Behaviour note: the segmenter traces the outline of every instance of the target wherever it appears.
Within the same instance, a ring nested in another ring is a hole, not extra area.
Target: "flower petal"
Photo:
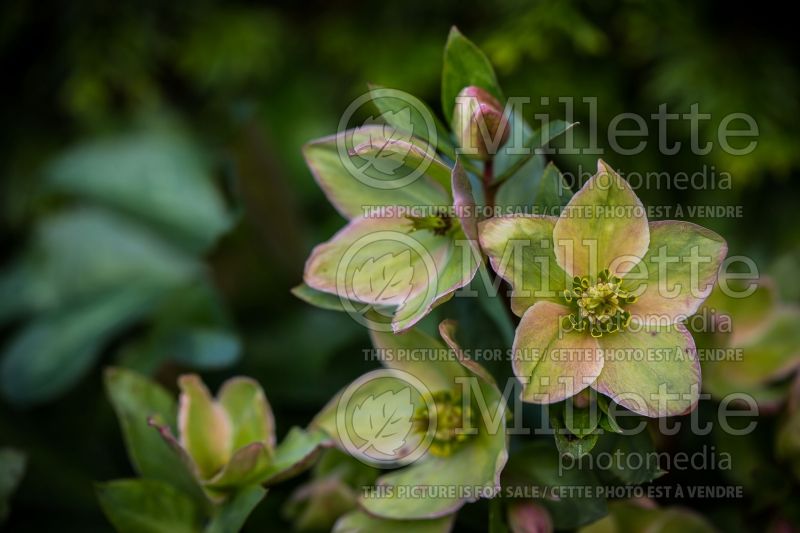
[[[402,167],[407,157],[413,169],[422,169],[410,150],[397,154],[391,153],[398,145],[387,138],[387,132],[395,129],[381,125],[370,125],[313,141],[304,147],[303,153],[312,173],[329,200],[345,218],[352,219],[363,215],[367,206],[426,206],[430,205],[445,206],[450,205],[449,195],[442,186],[423,174],[412,180],[402,179],[409,174],[399,172],[394,166],[399,163]],[[383,168],[367,148],[377,143],[385,145],[391,158],[391,168]],[[420,139],[410,138],[406,140],[424,149],[425,153],[432,153],[432,149]],[[433,157],[423,159],[439,168],[445,165],[437,159]],[[350,153],[355,149],[361,150],[363,154]]]
[[[497,217],[479,223],[480,246],[489,257],[494,270],[512,286],[511,303],[513,312],[520,316],[539,299],[547,299],[560,303],[560,296],[566,287],[567,275],[557,263],[553,248],[553,230],[558,219],[545,216],[526,216],[522,217]]]
[[[360,510],[354,510],[340,517],[335,524],[332,533],[368,533],[378,531],[385,533],[449,533],[452,529],[455,515],[452,515],[430,520],[389,520],[372,517]]]
[[[181,390],[178,419],[180,444],[189,454],[196,464],[202,478],[206,479],[217,473],[229,460],[233,451],[232,446],[232,431],[231,424],[224,409],[211,398],[209,391],[197,375],[181,375],[178,381]]]
[[[595,276],[607,267],[614,275],[623,276],[646,254],[650,238],[646,215],[643,205],[625,180],[601,160],[598,160],[598,172],[571,199],[562,212],[554,229],[555,255],[560,266],[571,276]]]
[[[433,393],[440,390],[457,389],[461,386],[455,380],[460,377],[469,376],[467,372],[442,342],[418,329],[414,328],[401,334],[394,334],[386,332],[370,331],[370,335],[373,345],[380,360],[385,367],[406,372],[417,378]]]
[[[494,490],[500,491],[500,474],[508,459],[507,440],[504,423],[493,429],[486,425],[482,415],[480,432],[464,442],[451,456],[441,457],[429,455],[410,466],[381,477],[376,484],[379,489],[374,496],[362,493],[358,504],[370,515],[392,519],[428,519],[441,517],[452,513],[468,502],[476,501],[479,497],[491,497]],[[505,414],[505,402],[496,387],[482,383],[480,388],[489,416],[503,422]],[[413,487],[429,487],[446,489],[419,497],[413,496]],[[472,495],[462,493],[457,489],[469,486],[473,491]],[[394,487],[389,490],[381,487]]]
[[[457,290],[469,284],[475,276],[481,264],[477,244],[473,245],[473,241],[464,237],[463,233],[459,231],[455,238],[430,254],[433,263],[436,267],[436,289],[434,293],[422,290],[418,291],[399,306],[392,322],[392,328],[394,332],[399,333],[406,330],[415,324],[425,316],[435,307],[449,300]]]
[[[254,483],[258,483],[264,472],[269,466],[272,460],[272,451],[262,442],[254,442],[236,450],[229,462],[211,479],[205,483],[206,487],[214,491],[226,491]]]
[[[260,385],[253,379],[245,377],[236,377],[225,381],[218,393],[218,399],[232,424],[234,450],[255,442],[262,442],[270,452],[275,447],[275,433],[274,418],[270,406]]]
[[[514,359],[513,363],[514,373],[523,384],[522,401],[537,403],[552,403],[561,401],[574,395],[586,388],[600,375],[604,362],[596,340],[586,332],[564,331],[561,327],[561,318],[569,314],[571,310],[561,305],[542,301],[535,304],[526,311],[517,328],[513,349]]]
[[[496,385],[494,378],[480,363],[469,358],[464,351],[459,345],[455,339],[455,335],[457,328],[456,320],[448,319],[440,323],[439,328],[440,335],[445,342],[454,353],[459,362],[472,373],[479,377],[488,384]]]
[[[470,282],[479,265],[476,254],[460,232],[456,236],[438,235],[428,229],[414,230],[412,222],[404,217],[385,218],[359,218],[352,221],[329,241],[315,247],[306,264],[304,280],[313,289],[339,295],[350,308],[349,300],[380,307],[398,307],[391,327],[397,332],[409,328],[454,291]],[[454,238],[461,235],[459,244]],[[365,310],[351,309],[357,313]]]
[[[682,323],[665,327],[650,327],[634,325],[629,329],[605,335],[598,340],[605,360],[602,372],[593,386],[597,391],[608,396],[623,407],[642,415],[652,417],[660,417],[680,415],[692,411],[698,402],[701,374],[694,341]]]
[[[642,261],[625,281],[645,276],[642,281],[633,280],[626,288],[638,295],[638,300],[626,308],[631,314],[635,322],[653,325],[664,325],[684,320],[694,314],[712,290],[716,281],[718,269],[727,252],[727,245],[724,239],[710,230],[688,222],[678,221],[662,221],[650,223],[650,247]]]

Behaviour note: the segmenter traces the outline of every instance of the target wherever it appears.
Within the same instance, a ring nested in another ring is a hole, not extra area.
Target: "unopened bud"
[[[453,128],[460,145],[460,153],[486,160],[491,159],[508,139],[510,134],[510,129],[501,104],[488,92],[480,87],[468,86],[463,89],[456,98],[456,103],[453,115]]]

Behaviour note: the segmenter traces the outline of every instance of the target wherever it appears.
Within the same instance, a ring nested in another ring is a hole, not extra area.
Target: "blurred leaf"
[[[188,366],[201,369],[220,369],[231,365],[238,360],[241,348],[238,338],[229,331],[196,328],[176,333],[170,344],[169,353],[172,353],[175,360]]]
[[[456,102],[456,98],[461,90],[468,86],[476,86],[485,89],[502,102],[504,99],[491,63],[480,49],[463,35],[459,31],[456,27],[452,27],[445,46],[441,88],[442,92],[442,109],[447,122],[451,122]]]
[[[119,533],[196,533],[200,531],[198,510],[189,498],[170,485],[153,479],[131,479],[129,480],[119,480],[98,484],[96,488],[100,505],[111,523]]]
[[[132,283],[105,297],[66,309],[46,314],[34,320],[15,336],[5,351],[0,366],[0,390],[11,401],[18,404],[29,404],[42,402],[53,398],[75,384],[88,370],[96,360],[104,344],[118,332],[140,318],[152,304],[153,295]]]
[[[105,384],[106,392],[117,416],[123,435],[130,460],[136,471],[143,477],[168,482],[185,493],[196,497],[200,502],[205,499],[193,475],[175,452],[165,441],[156,429],[148,423],[150,417],[156,416],[174,431],[176,426],[177,405],[171,393],[158,384],[135,372],[120,368],[108,368],[105,373]]]
[[[179,135],[165,131],[153,131],[93,141],[73,148],[52,164],[47,173],[47,180],[56,189],[101,203],[128,212],[152,224],[190,249],[200,251],[207,249],[220,235],[231,227],[232,220],[204,162],[197,149]]]
[[[49,217],[38,227],[29,251],[20,261],[0,278],[0,295],[10,295],[10,303],[0,304],[0,319],[54,310],[135,285],[144,293],[160,294],[165,290],[183,283],[199,275],[202,267],[196,260],[182,253],[161,240],[158,236],[124,217],[101,209],[83,208]]]
[[[205,533],[229,533],[241,531],[248,517],[253,510],[263,499],[267,492],[267,490],[257,485],[242,488],[228,500],[220,506],[211,520],[204,530]]]
[[[9,500],[11,496],[21,481],[26,467],[26,457],[23,453],[11,448],[0,448],[0,526],[5,521],[10,511]]]

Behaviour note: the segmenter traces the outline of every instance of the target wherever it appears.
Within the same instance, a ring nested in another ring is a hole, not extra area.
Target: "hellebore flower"
[[[364,314],[371,309],[393,309],[391,328],[395,333],[409,328],[436,306],[450,298],[455,291],[469,283],[477,271],[480,261],[477,251],[477,219],[468,179],[457,162],[453,171],[436,156],[433,148],[423,141],[409,136],[397,138],[397,130],[387,131],[388,126],[369,125],[312,142],[303,148],[307,164],[329,200],[348,221],[348,225],[326,242],[314,248],[305,266],[304,282],[313,289],[339,296],[348,311]],[[396,163],[420,175],[405,174],[403,186],[394,187],[392,179]],[[344,154],[341,148],[345,140],[354,147]]]
[[[713,288],[719,266],[728,249],[724,240],[712,231],[684,221],[648,222],[643,206],[626,181],[600,160],[597,173],[574,195],[559,217],[536,216],[492,218],[479,224],[480,243],[497,273],[512,285],[512,310],[521,317],[514,340],[514,372],[524,386],[522,400],[544,404],[561,401],[590,386],[633,412],[652,417],[675,415],[693,410],[699,396],[700,368],[693,339],[683,322],[698,309]]]
[[[702,360],[704,389],[717,399],[736,393],[746,393],[755,400],[762,409],[776,410],[786,398],[789,385],[786,378],[797,371],[800,366],[800,310],[797,306],[779,303],[772,279],[762,278],[754,281],[751,290],[749,280],[720,278],[698,316],[703,318],[703,328],[694,328],[693,332],[698,346],[714,356]]]
[[[230,379],[222,385],[216,399],[212,398],[208,390],[197,375],[184,375],[179,378],[180,394],[177,419],[178,437],[174,437],[171,428],[157,417],[151,418],[150,424],[155,426],[205,491],[208,496],[215,500],[223,499],[229,492],[248,485],[271,483],[287,478],[308,466],[315,456],[315,451],[324,438],[320,433],[307,433],[295,427],[276,449],[274,421],[271,409],[259,384],[250,378],[238,377]]]
[[[476,86],[468,86],[463,89],[456,98],[456,104],[453,114],[453,128],[460,147],[460,153],[477,157],[482,160],[491,159],[508,139],[510,134],[510,128],[502,106],[488,91]]]
[[[370,464],[409,465],[378,478],[373,493],[362,493],[359,498],[359,506],[371,516],[387,519],[433,519],[453,513],[468,501],[492,496],[499,486],[499,475],[507,460],[506,405],[492,377],[477,363],[466,358],[454,340],[455,322],[445,321],[439,326],[440,334],[449,346],[449,350],[438,341],[413,328],[401,335],[372,331],[372,339],[386,369],[367,374],[342,391],[321,412],[311,424],[330,435],[336,444],[353,456]]]

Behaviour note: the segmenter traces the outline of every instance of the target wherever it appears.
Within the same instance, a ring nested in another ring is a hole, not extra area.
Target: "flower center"
[[[420,217],[407,217],[411,222],[413,227],[410,231],[430,230],[436,235],[441,236],[445,235],[454,227],[452,217],[448,214],[446,208],[436,213],[431,215]]]
[[[637,298],[621,287],[621,279],[613,275],[606,269],[599,274],[594,282],[587,276],[574,278],[572,289],[565,290],[563,296],[566,302],[575,308],[575,312],[562,319],[562,327],[568,331],[574,330],[579,331],[588,330],[593,337],[598,337],[624,329],[630,323],[630,313],[622,308],[623,304],[633,304]]]
[[[441,457],[446,457],[454,453],[458,446],[470,438],[474,432],[473,416],[472,410],[469,405],[464,405],[461,397],[454,394],[450,391],[440,391],[433,394],[433,402],[436,407],[436,413],[431,413],[426,405],[419,407],[416,411],[413,418],[414,430],[419,433],[427,434],[433,417],[436,418],[436,429],[430,447],[428,451],[433,455]]]

